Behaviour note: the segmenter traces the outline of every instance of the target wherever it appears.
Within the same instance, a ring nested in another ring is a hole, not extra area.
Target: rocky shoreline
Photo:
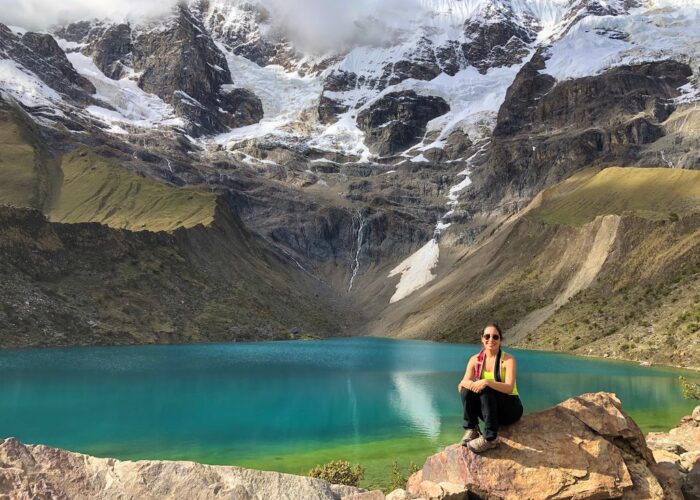
[[[13,438],[0,440],[0,498],[79,498],[102,499],[115,498],[280,499],[379,500],[485,498],[489,499],[532,498],[648,498],[688,500],[700,499],[700,406],[668,433],[651,433],[645,438],[636,424],[623,410],[615,394],[593,393],[572,398],[541,412],[529,415],[501,433],[501,446],[483,455],[476,455],[456,443],[427,459],[422,469],[409,478],[406,488],[387,493],[333,484],[314,478],[228,466],[214,466],[181,461],[122,461],[106,458],[98,458],[40,445],[25,445]]]

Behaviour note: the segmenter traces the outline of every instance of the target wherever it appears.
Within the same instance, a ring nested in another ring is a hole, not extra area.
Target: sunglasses
[[[492,335],[488,334],[484,334],[483,336],[482,334],[483,339],[487,340],[493,339],[494,341],[498,341],[500,338],[501,337],[497,334]]]

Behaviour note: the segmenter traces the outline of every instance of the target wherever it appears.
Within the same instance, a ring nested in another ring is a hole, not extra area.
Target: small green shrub
[[[412,461],[410,461],[409,464],[409,477],[419,471],[421,469]]]
[[[397,461],[394,461],[392,465],[392,471],[390,487],[390,491],[401,488],[404,488],[406,481],[406,479],[401,473],[400,467]]]
[[[700,400],[700,384],[689,383],[683,376],[679,377],[679,381],[682,387],[683,391],[683,396],[687,399]]]
[[[358,487],[360,481],[364,476],[364,468],[358,464],[353,467],[348,461],[340,460],[334,460],[322,465],[318,465],[309,471],[308,476],[324,480],[334,484],[342,484],[350,486]]]

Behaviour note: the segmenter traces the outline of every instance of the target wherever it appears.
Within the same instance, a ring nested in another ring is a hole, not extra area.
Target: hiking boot
[[[467,445],[470,450],[475,453],[481,453],[490,449],[492,449],[498,446],[498,438],[491,441],[487,441],[483,436],[481,436],[473,440],[469,441],[468,445]]]
[[[468,442],[472,441],[480,436],[480,433],[478,429],[466,429],[461,442],[462,446],[466,446]]]

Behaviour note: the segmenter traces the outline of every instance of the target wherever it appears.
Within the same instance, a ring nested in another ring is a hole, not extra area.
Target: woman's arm
[[[494,380],[485,381],[487,386],[502,393],[509,395],[511,394],[515,385],[516,377],[516,362],[514,357],[510,356],[502,361],[506,369],[506,382],[498,382]],[[499,368],[495,367],[494,370]]]
[[[472,356],[469,361],[466,368],[465,373],[462,379],[459,383],[457,388],[459,393],[462,388],[471,389],[471,385],[473,381],[475,374],[475,369],[476,357]]]

